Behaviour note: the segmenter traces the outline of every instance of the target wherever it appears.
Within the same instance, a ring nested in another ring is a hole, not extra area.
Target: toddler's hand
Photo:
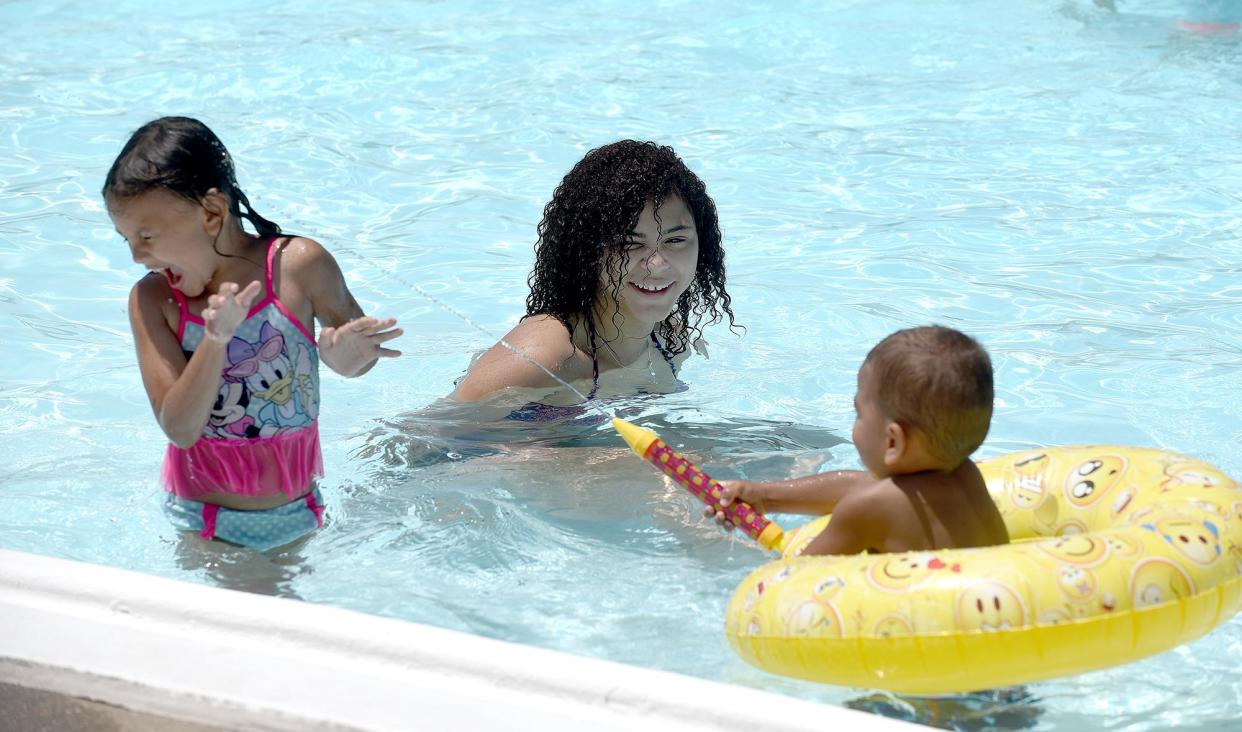
[[[204,324],[205,335],[209,339],[226,344],[231,340],[236,330],[245,319],[252,303],[261,291],[262,287],[258,281],[252,281],[245,289],[240,291],[237,284],[230,282],[221,283],[217,293],[208,297],[208,304],[201,314]]]
[[[757,488],[759,484],[755,482],[742,480],[719,481],[721,488],[720,503],[722,510],[718,511],[710,507],[705,507],[704,516],[715,519],[718,524],[727,530],[732,530],[735,526],[726,516],[724,510],[735,501],[740,500],[749,504],[762,514],[763,512],[762,501]]]
[[[380,345],[403,334],[401,328],[394,328],[396,320],[391,318],[381,321],[371,316],[364,316],[355,319],[337,328],[329,327],[322,330],[319,337],[320,357],[329,367],[346,377],[353,377],[379,357],[399,357],[401,352],[386,348]]]

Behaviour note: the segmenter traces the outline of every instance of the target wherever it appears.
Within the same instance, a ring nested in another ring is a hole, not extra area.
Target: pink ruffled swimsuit
[[[210,494],[230,494],[259,497],[282,493],[292,499],[302,496],[324,472],[317,423],[319,400],[318,352],[314,337],[277,297],[273,285],[273,258],[276,250],[275,237],[269,242],[265,270],[265,297],[253,307],[228,344],[221,385],[202,437],[189,448],[168,445],[161,474],[167,491],[181,498],[196,500]],[[183,293],[171,288],[180,308],[179,341],[188,358],[205,337],[204,320],[190,313]]]

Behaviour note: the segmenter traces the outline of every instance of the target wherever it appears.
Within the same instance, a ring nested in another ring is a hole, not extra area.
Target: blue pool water
[[[857,466],[848,438],[855,368],[872,343],[896,328],[941,321],[983,340],[997,365],[998,405],[985,456],[1038,445],[1111,442],[1184,450],[1240,477],[1242,321],[1242,40],[1177,30],[1178,19],[1230,20],[1222,2],[1118,1],[1115,13],[1089,2],[798,1],[768,12],[743,2],[638,4],[613,0],[571,7],[521,3],[290,3],[114,4],[14,0],[0,7],[0,444],[0,546],[302,599],[968,729],[1227,729],[1242,713],[1242,618],[1199,641],[1137,664],[982,697],[921,701],[789,681],[748,667],[730,653],[720,628],[731,588],[765,558],[747,544],[717,535],[689,503],[603,431],[582,425],[482,442],[450,411],[418,410],[438,400],[488,338],[416,293],[421,286],[492,332],[504,332],[521,313],[536,221],[559,178],[588,148],[625,136],[672,143],[706,182],[719,207],[741,336],[709,329],[711,359],[691,358],[682,374],[691,389],[663,397],[613,402],[685,448],[716,476],[781,477],[821,465]],[[330,528],[273,557],[179,539],[159,513],[157,471],[163,443],[138,379],[124,307],[138,270],[107,219],[96,191],[129,131],[160,114],[197,115],[216,130],[234,155],[242,184],[259,212],[334,249],[365,309],[402,320],[404,357],[355,382],[324,373],[322,418]]]

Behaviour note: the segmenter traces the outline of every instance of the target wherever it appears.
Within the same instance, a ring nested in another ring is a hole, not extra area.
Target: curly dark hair
[[[724,255],[716,208],[702,181],[688,168],[671,147],[624,139],[592,150],[569,171],[555,191],[538,226],[534,269],[528,278],[527,317],[550,314],[573,333],[575,317],[590,325],[593,305],[597,297],[601,272],[624,270],[629,261],[623,241],[636,224],[647,201],[653,201],[656,208],[673,193],[681,197],[693,215],[699,241],[698,261],[694,279],[656,332],[671,353],[682,353],[702,332],[702,325],[720,322],[726,314],[732,329],[735,325],[730,296],[725,289]],[[619,301],[623,282],[612,281],[612,293]],[[619,305],[612,318],[619,317]]]

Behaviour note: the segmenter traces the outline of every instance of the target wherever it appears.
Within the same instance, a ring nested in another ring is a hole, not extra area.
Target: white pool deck
[[[12,713],[25,714],[40,728],[315,730],[667,730],[857,730],[861,732],[917,729],[914,725],[842,708],[676,674],[581,657],[332,607],[193,584],[113,568],[0,549],[0,696],[9,722],[28,729]]]

